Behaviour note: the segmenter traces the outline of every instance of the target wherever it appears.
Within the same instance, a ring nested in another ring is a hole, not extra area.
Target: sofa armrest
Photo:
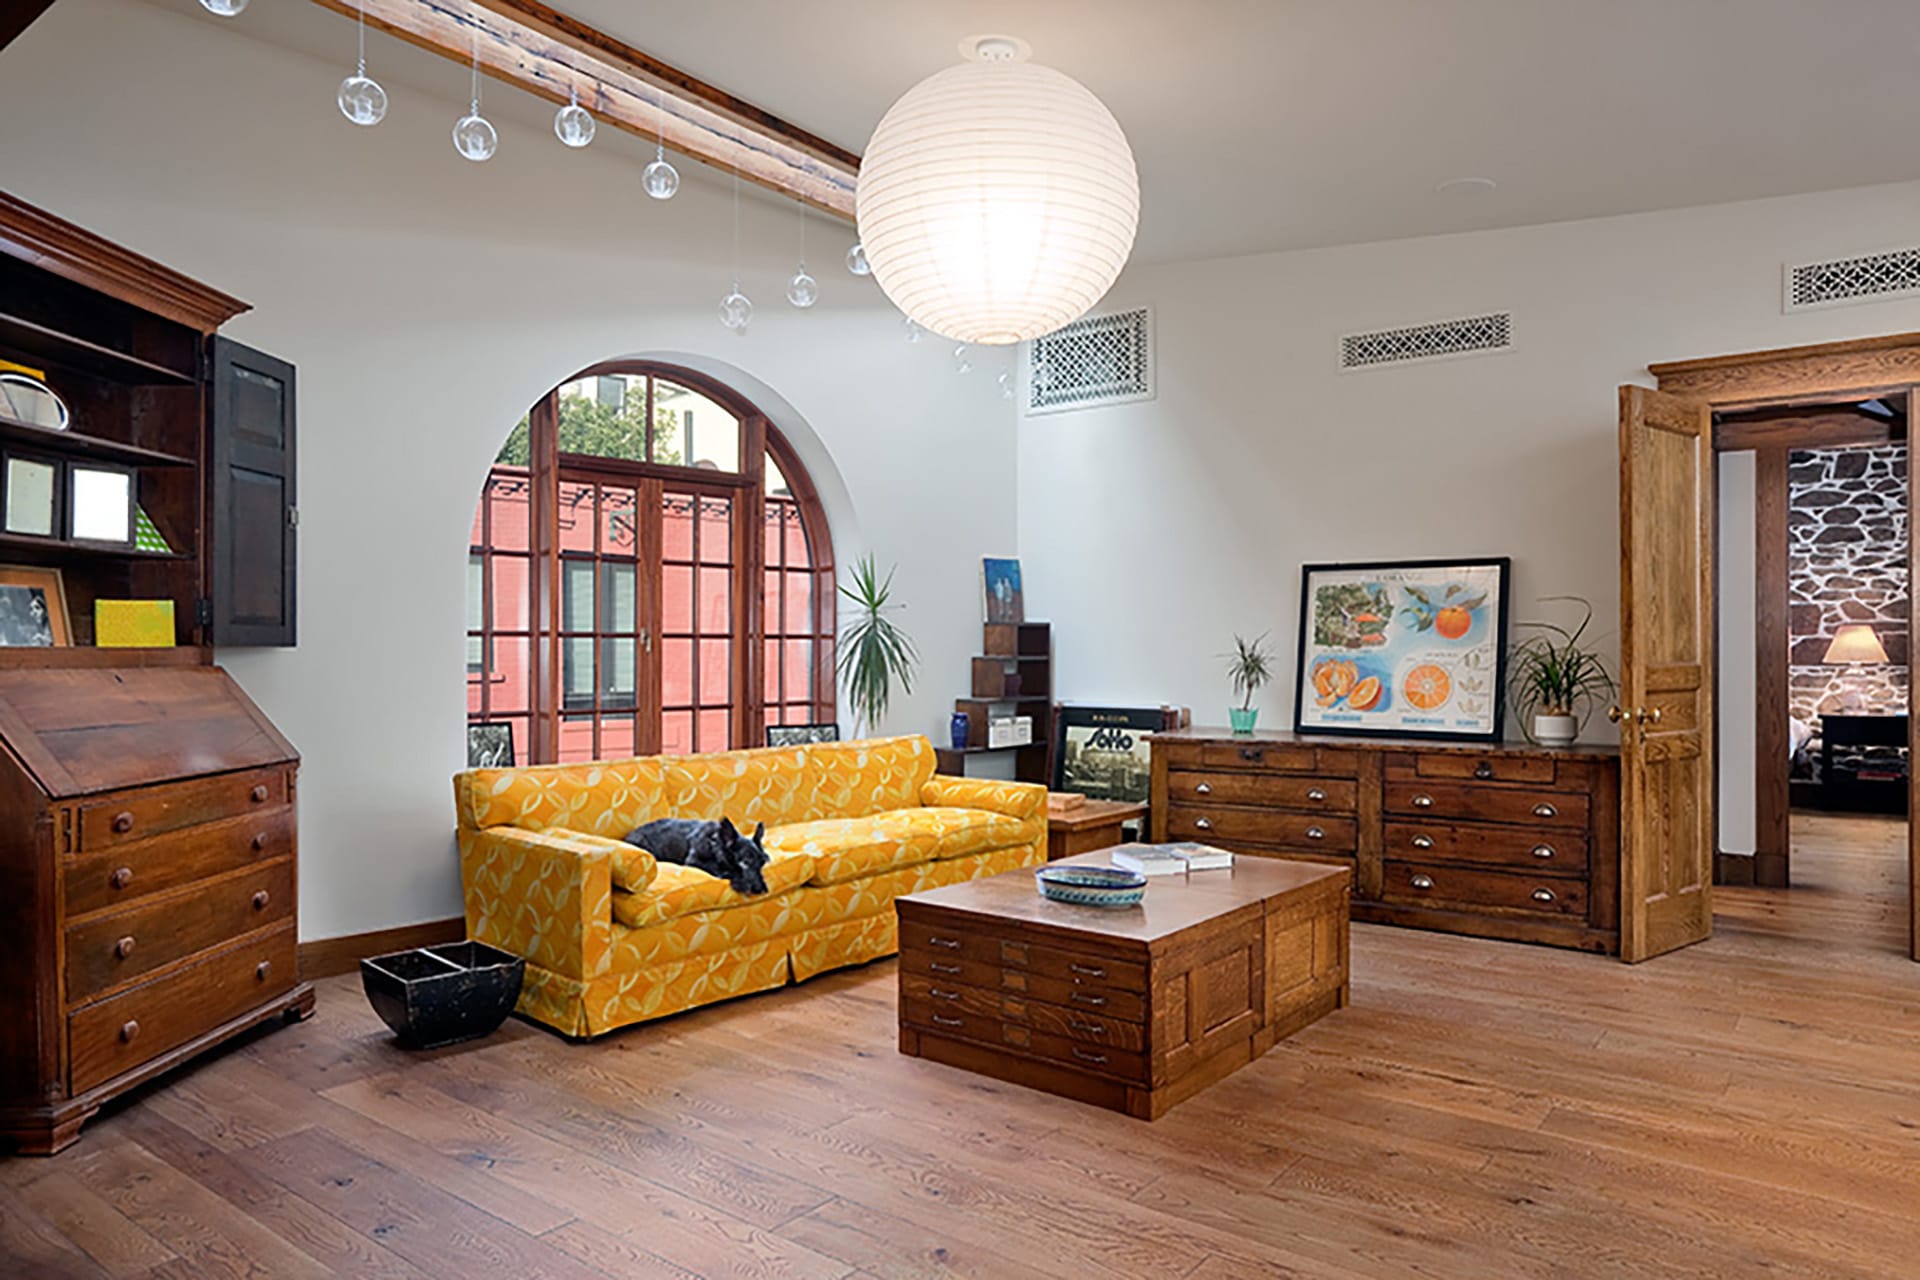
[[[952,776],[935,774],[921,789],[921,804],[928,806],[946,806],[984,810],[1001,814],[1023,821],[1039,817],[1044,823],[1048,791],[1040,784]]]
[[[579,980],[606,973],[612,948],[611,871],[615,854],[635,851],[615,840],[557,829],[541,832],[501,826],[481,830],[465,827],[459,831],[466,924],[469,937],[522,956],[553,973]]]

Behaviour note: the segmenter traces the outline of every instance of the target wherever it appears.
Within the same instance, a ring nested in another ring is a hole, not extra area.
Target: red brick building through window
[[[546,763],[718,750],[761,743],[768,724],[805,724],[834,720],[834,571],[829,532],[813,486],[784,438],[750,402],[722,384],[689,370],[646,362],[617,362],[589,369],[543,396],[510,435],[485,483],[474,521],[468,562],[468,723],[511,725],[516,763]]]

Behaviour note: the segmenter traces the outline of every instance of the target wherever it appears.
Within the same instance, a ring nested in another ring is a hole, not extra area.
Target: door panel
[[[219,336],[212,345],[214,367],[210,438],[213,474],[211,492],[210,633],[213,644],[225,646],[292,646],[296,643],[295,414],[295,371],[292,365]]]
[[[1705,404],[1633,386],[1620,390],[1621,616],[1621,723],[1623,787],[1621,955],[1634,963],[1708,938],[1712,927],[1711,883],[1715,825],[1712,760],[1713,522],[1711,409]]]

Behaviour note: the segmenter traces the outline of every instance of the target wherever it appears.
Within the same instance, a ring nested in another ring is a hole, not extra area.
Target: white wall
[[[489,85],[501,152],[485,166],[460,160],[447,137],[465,79],[447,73],[448,96],[425,96],[390,78],[391,116],[374,130],[348,125],[331,102],[346,63],[319,61],[246,36],[246,25],[117,0],[63,0],[0,57],[0,186],[254,304],[227,332],[294,362],[300,371],[300,647],[289,651],[224,651],[220,658],[302,751],[302,935],[321,938],[459,913],[449,777],[463,764],[465,548],[480,482],[504,434],[536,396],[583,365],[615,356],[666,351],[739,376],[780,417],[824,489],[842,562],[867,549],[900,565],[897,586],[923,657],[922,679],[887,727],[937,732],[979,645],[979,556],[1014,550],[1013,417],[993,384],[1007,357],[976,354],[976,372],[959,378],[942,343],[905,344],[899,318],[873,285],[838,268],[851,232],[815,221],[811,255],[826,292],[814,312],[793,313],[781,295],[798,247],[793,206],[750,197],[742,213],[742,277],[759,310],[747,337],[729,336],[714,317],[728,282],[728,188],[688,163],[682,194],[660,206],[638,190],[639,144],[610,130],[585,153],[566,152],[546,129],[547,110],[514,110],[509,90]],[[345,58],[352,28],[338,23]]]
[[[1592,600],[1608,653],[1618,652],[1617,384],[1648,382],[1647,363],[1920,328],[1920,301],[1782,315],[1781,263],[1920,241],[1920,183],[1654,214],[1316,251],[1146,267],[1126,274],[1101,308],[1153,304],[1157,315],[1157,400],[1022,420],[1019,429],[1020,529],[1029,611],[1055,620],[1059,693],[1072,700],[1191,705],[1200,723],[1223,724],[1230,694],[1219,661],[1235,633],[1271,632],[1289,668],[1296,648],[1299,565],[1309,561],[1510,554],[1516,619],[1539,616],[1538,596],[1573,593]],[[1514,312],[1517,339],[1511,353],[1345,373],[1336,364],[1340,335],[1499,310]],[[1291,724],[1291,670],[1260,701],[1264,724]],[[1751,760],[1751,748],[1726,737],[1723,758]],[[1600,719],[1589,736],[1612,736]]]
[[[1756,456],[1750,451],[1719,455],[1718,619],[1719,655],[1716,722],[1720,733],[1718,797],[1719,850],[1730,854],[1752,855],[1757,847],[1757,793],[1755,759],[1757,724],[1757,601]]]

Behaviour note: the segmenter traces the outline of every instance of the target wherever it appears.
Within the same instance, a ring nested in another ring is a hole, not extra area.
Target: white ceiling
[[[1920,4],[1904,0],[1032,0],[557,0],[560,9],[856,152],[896,95],[955,58],[963,35],[1002,30],[1026,38],[1040,60],[1080,79],[1111,107],[1132,142],[1141,172],[1143,208],[1136,259],[1162,261],[1319,246],[1588,217],[1920,178]],[[300,0],[257,0],[235,23],[322,56],[340,56],[344,21]],[[383,37],[374,55],[437,87],[447,74]],[[1438,194],[1437,184],[1466,176],[1496,179],[1495,192]]]

